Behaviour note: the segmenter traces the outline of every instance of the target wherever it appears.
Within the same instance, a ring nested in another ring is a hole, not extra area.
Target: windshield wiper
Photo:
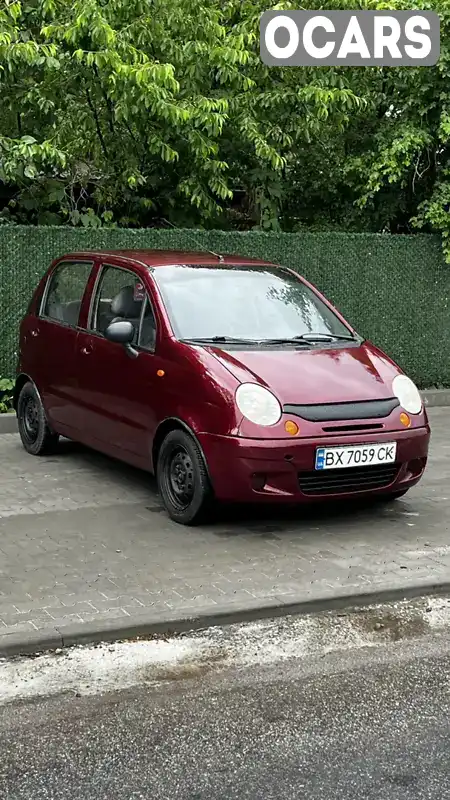
[[[351,335],[336,335],[325,333],[311,333],[313,332],[291,337],[286,337],[263,339],[251,339],[221,335],[210,337],[199,337],[185,338],[181,339],[182,342],[196,344],[225,344],[229,343],[233,344],[254,345],[287,344],[294,344],[298,346],[307,346],[316,342],[332,342],[342,340],[356,341],[355,337]]]
[[[343,340],[344,341],[357,341],[356,337],[352,335],[336,335],[318,332],[316,333],[311,332],[296,336],[276,339],[263,340],[266,342],[274,343],[278,342],[283,343],[297,343],[302,342],[306,343],[325,342],[331,342]]]
[[[260,340],[254,339],[250,339],[227,336],[214,336],[212,337],[202,337],[184,338],[180,341],[188,343],[196,343],[200,344],[209,343],[218,343],[216,344],[225,343],[248,344],[261,344]]]
[[[265,345],[276,344],[294,344],[298,346],[307,346],[311,343],[309,341],[300,337],[281,337],[279,338],[273,338],[260,340],[260,343]]]

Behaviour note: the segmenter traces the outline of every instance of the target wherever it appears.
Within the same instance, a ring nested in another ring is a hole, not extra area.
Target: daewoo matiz
[[[215,501],[293,503],[374,496],[384,499],[399,497],[420,480],[426,466],[430,434],[426,412],[416,386],[389,357],[361,337],[314,287],[290,269],[253,259],[212,254],[168,251],[120,251],[68,254],[53,263],[36,290],[21,325],[19,363],[14,399],[21,439],[27,452],[37,455],[52,451],[62,435],[154,473],[165,508],[173,519],[186,525],[201,522]]]

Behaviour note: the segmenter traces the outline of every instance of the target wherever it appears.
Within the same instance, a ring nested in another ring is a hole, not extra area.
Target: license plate
[[[397,449],[397,443],[393,442],[388,443],[360,445],[341,447],[317,448],[316,455],[315,470],[347,468],[373,465],[386,464],[395,462]]]

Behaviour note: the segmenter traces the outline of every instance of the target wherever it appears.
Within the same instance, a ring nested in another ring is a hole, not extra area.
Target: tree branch
[[[105,158],[108,159],[108,151],[106,147],[105,141],[102,133],[99,118],[97,112],[91,98],[88,86],[86,84],[86,93],[87,101],[93,115],[99,140],[104,154]]]
[[[103,87],[98,69],[96,64],[94,64],[94,71],[96,75],[103,96],[109,113],[109,119],[108,119],[110,131],[113,135],[115,131],[114,121],[113,104]]]

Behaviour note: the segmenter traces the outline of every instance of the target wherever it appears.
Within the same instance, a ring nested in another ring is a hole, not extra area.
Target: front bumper
[[[399,431],[386,431],[375,434],[345,435],[314,438],[264,440],[206,434],[200,434],[198,438],[204,453],[216,499],[233,502],[309,503],[330,499],[400,492],[416,484],[422,476],[427,463],[430,435],[429,425],[423,427]],[[320,483],[315,468],[315,455],[317,447],[329,447],[379,443],[397,441],[397,459],[395,465],[387,465],[380,469],[375,466],[351,472],[347,469],[339,470],[338,480],[334,480],[332,475],[324,477],[325,470],[320,473]]]

